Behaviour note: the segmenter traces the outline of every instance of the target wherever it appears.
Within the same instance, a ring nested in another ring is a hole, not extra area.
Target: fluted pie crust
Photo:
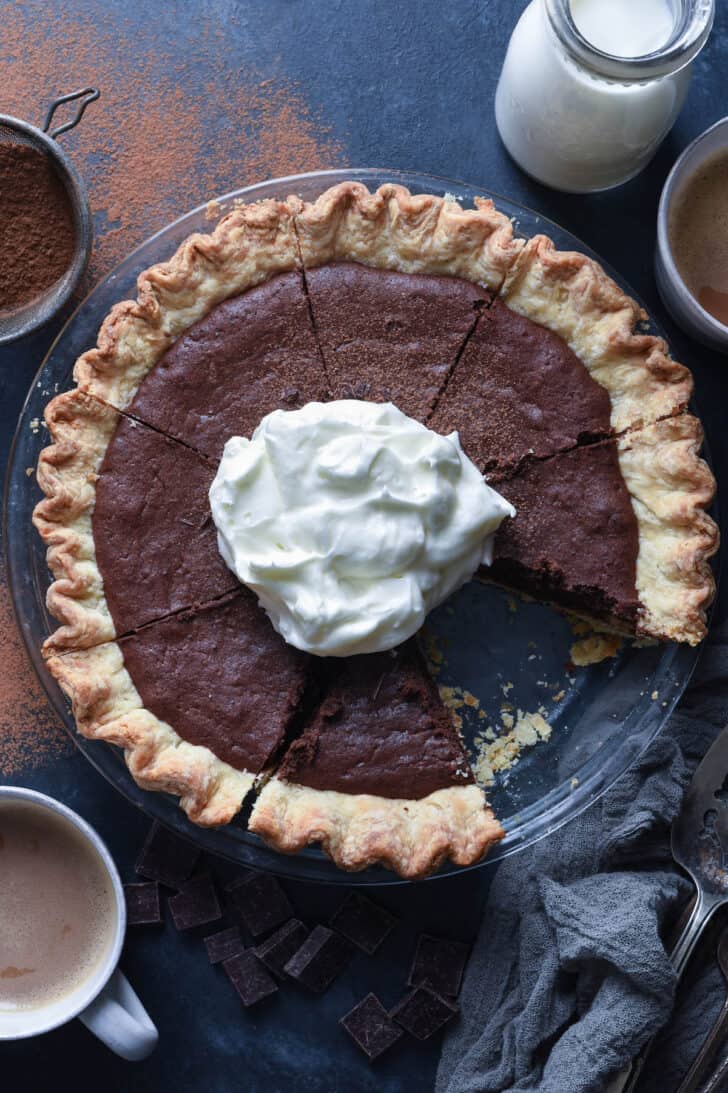
[[[610,396],[612,432],[639,530],[636,583],[640,603],[636,634],[696,644],[706,635],[705,613],[715,590],[708,560],[717,548],[717,528],[705,511],[716,488],[711,472],[700,458],[701,424],[685,410],[693,387],[689,371],[671,359],[662,339],[638,331],[645,315],[593,260],[579,254],[558,252],[544,235],[525,241],[514,237],[510,221],[485,199],[468,211],[453,201],[387,184],[374,193],[354,182],[335,186],[310,205],[296,197],[234,208],[209,235],[191,235],[170,260],[140,274],[137,299],[117,304],[101,326],[97,346],[80,357],[73,370],[77,388],[52,400],[45,413],[52,444],[40,454],[37,479],[44,494],[33,519],[48,549],[48,564],[54,579],[48,593],[48,609],[61,624],[44,645],[48,667],[71,700],[80,733],[121,746],[134,779],[145,788],[172,792],[193,822],[212,826],[232,820],[249,791],[265,782],[254,806],[250,827],[279,849],[290,853],[316,840],[343,869],[382,863],[409,877],[425,876],[448,858],[461,866],[479,860],[503,833],[476,785],[452,786],[415,801],[317,790],[231,768],[205,747],[193,745],[146,709],[126,669],[96,560],[92,523],[96,477],[121,414],[127,413],[140,383],[180,335],[219,304],[281,273],[345,261],[406,273],[450,275],[474,282],[516,311],[560,335]]]

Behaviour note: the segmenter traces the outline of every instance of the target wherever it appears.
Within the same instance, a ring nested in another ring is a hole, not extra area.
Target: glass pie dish
[[[425,644],[448,703],[454,707],[479,774],[495,777],[487,794],[507,834],[480,868],[549,835],[595,801],[628,767],[659,730],[683,692],[699,654],[689,647],[622,643],[615,656],[583,668],[572,667],[570,648],[578,638],[573,622],[544,605],[522,600],[494,586],[471,582],[430,615]],[[44,605],[49,578],[42,544],[30,521],[40,494],[32,471],[48,438],[42,423],[44,406],[55,394],[71,387],[75,358],[95,343],[98,326],[113,304],[134,294],[137,274],[150,265],[165,260],[189,233],[210,230],[212,220],[238,202],[297,194],[310,201],[335,182],[354,178],[373,188],[385,181],[401,182],[414,192],[449,193],[468,205],[477,196],[491,196],[523,237],[546,231],[559,248],[593,253],[565,230],[525,208],[465,183],[423,175],[369,169],[327,172],[275,180],[231,193],[215,201],[214,215],[207,204],[187,214],[146,241],[97,286],[77,309],[51,348],[33,384],[21,414],[10,460],[6,490],[5,524],[10,587],[19,627],[33,664],[53,704],[80,749],[114,786],[150,815],[203,848],[241,863],[305,880],[351,884],[403,883],[381,867],[353,874],[342,872],[314,846],[290,858],[270,849],[245,827],[245,809],[237,820],[221,829],[203,829],[190,823],[171,796],[144,792],[133,780],[118,748],[78,736],[68,703],[44,666],[40,646],[55,624]],[[461,871],[446,865],[437,876]],[[519,749],[518,762],[508,765]]]

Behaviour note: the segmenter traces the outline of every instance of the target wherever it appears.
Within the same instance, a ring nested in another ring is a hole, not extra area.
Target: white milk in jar
[[[496,93],[495,110],[499,132],[509,153],[527,173],[554,188],[575,193],[609,188],[628,180],[645,166],[672,125],[688,91],[690,63],[708,37],[713,15],[713,0],[532,0],[513,31]]]

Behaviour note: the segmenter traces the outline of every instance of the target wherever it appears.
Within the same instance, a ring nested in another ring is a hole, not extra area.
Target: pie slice
[[[74,366],[74,378],[79,388],[122,410],[127,410],[143,378],[153,369],[178,338],[225,300],[236,297],[280,274],[298,270],[300,265],[291,205],[271,199],[236,208],[222,219],[209,235],[193,234],[182,243],[170,260],[143,271],[138,278],[136,299],[116,304],[100,327],[97,346],[81,355]]]
[[[495,540],[492,566],[483,568],[482,575],[511,589],[517,589],[576,613],[583,613],[628,633],[637,632],[639,601],[636,584],[636,568],[639,543],[638,523],[626,484],[621,472],[616,441],[609,442],[575,449],[546,460],[529,462],[511,477],[500,483],[498,488],[516,509],[516,517],[500,526]]]
[[[321,703],[256,800],[248,827],[280,851],[295,852],[316,841],[340,867],[354,871],[379,862],[412,879],[428,875],[448,857],[457,865],[469,865],[479,860],[504,833],[474,781],[463,745],[429,675],[413,639],[393,651],[329,662],[330,678]]]
[[[232,435],[250,436],[263,416],[278,408],[294,410],[311,401],[322,401],[328,397],[328,383],[312,326],[301,274],[297,271],[278,275],[266,282],[218,305],[173,344],[153,369],[146,374],[128,408],[131,414],[218,460],[226,442]]]
[[[607,624],[622,633],[697,644],[705,634],[705,612],[712,594],[712,578],[708,561],[716,546],[716,527],[704,510],[713,495],[714,482],[708,467],[696,456],[703,439],[700,425],[696,418],[682,413],[612,441],[577,449],[546,460],[530,462],[497,487],[516,508],[516,518],[504,522],[496,533],[493,564],[482,571],[485,578]]]
[[[188,448],[125,416],[90,396],[75,390],[54,399],[45,412],[53,444],[40,455],[37,480],[47,496],[37,507],[33,520],[48,547],[48,563],[55,579],[48,592],[49,609],[63,624],[46,643],[46,652],[86,647],[124,634],[165,615],[212,599],[240,586],[218,552],[216,532],[209,509],[208,492],[216,467]]]
[[[507,307],[559,336],[576,355],[590,374],[610,394],[612,431],[618,434],[685,411],[692,393],[692,377],[688,369],[673,360],[663,339],[640,331],[640,324],[646,323],[648,316],[638,304],[626,295],[597,262],[580,253],[558,251],[547,236],[536,236],[528,241],[511,264],[499,295]]]
[[[590,374],[578,357],[558,335],[507,307],[499,298],[482,314],[427,424],[436,432],[446,435],[457,429],[463,447],[483,473],[501,473],[515,468],[526,459],[543,458],[582,444],[609,437],[611,430],[611,405],[608,392]]]
[[[490,298],[478,286],[458,278],[400,273],[348,262],[329,265],[308,271],[306,279],[313,319],[325,361],[333,397],[393,402],[405,413],[423,422],[428,416],[482,310]]]
[[[117,641],[50,657],[47,666],[71,699],[78,729],[85,736],[122,746],[131,773],[141,787],[178,794],[190,819],[205,826],[230,822],[260,773],[268,766],[296,720],[308,678],[308,657],[285,643],[273,629],[251,592],[242,590],[198,610],[169,616]]]

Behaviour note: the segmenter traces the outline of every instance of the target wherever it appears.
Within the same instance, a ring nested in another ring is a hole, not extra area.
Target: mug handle
[[[147,1057],[154,1049],[158,1041],[158,1032],[132,987],[118,967],[106,985],[95,999],[78,1017],[84,1025],[118,1055],[130,1061],[138,1061]]]

